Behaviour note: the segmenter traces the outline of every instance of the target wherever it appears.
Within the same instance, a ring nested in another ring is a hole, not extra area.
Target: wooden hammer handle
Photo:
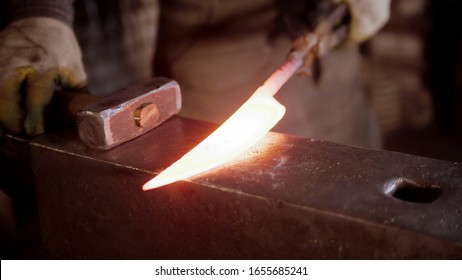
[[[91,95],[86,88],[83,89],[75,92],[65,91],[55,91],[52,102],[52,106],[54,111],[71,115],[71,116],[75,117],[78,112],[87,106],[95,103],[102,97]]]

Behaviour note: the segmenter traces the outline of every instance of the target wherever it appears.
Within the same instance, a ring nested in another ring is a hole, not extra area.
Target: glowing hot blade
[[[230,160],[238,155],[254,144],[259,140],[281,119],[285,112],[285,107],[280,104],[272,97],[256,98],[250,99],[239,108],[231,117],[209,136],[176,162],[143,186],[143,190],[147,190],[175,182],[203,172],[218,166]]]
[[[256,143],[282,118],[285,113],[285,107],[272,97],[303,63],[301,57],[295,56],[291,56],[233,115],[216,130],[194,148],[173,164],[143,186],[143,190],[148,190],[166,185],[201,173],[221,165],[234,158]]]

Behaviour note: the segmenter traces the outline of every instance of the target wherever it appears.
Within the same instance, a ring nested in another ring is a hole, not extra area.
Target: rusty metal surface
[[[418,157],[392,152],[368,150],[280,134],[271,133],[254,147],[230,164],[206,174],[162,188],[147,192],[141,190],[142,184],[170,164],[204,138],[216,126],[175,116],[161,126],[139,138],[106,152],[95,151],[84,147],[72,130],[36,137],[31,145],[32,164],[35,173],[42,231],[44,242],[50,253],[59,258],[118,258],[155,259],[159,258],[284,259],[431,258],[462,258],[462,164]]]

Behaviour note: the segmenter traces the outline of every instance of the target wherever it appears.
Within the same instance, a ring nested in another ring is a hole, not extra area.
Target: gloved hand
[[[36,135],[44,132],[44,125],[43,114],[44,108],[50,101],[56,85],[71,90],[83,87],[86,83],[86,76],[82,61],[82,54],[72,29],[64,23],[54,19],[43,17],[35,17],[16,21],[7,26],[0,34],[0,135],[2,128],[16,134],[23,130],[29,135]]]
[[[385,25],[389,18],[390,14],[390,0],[333,0],[337,3],[345,2],[348,4],[351,16],[349,41],[353,43],[360,43],[370,38],[381,28]]]

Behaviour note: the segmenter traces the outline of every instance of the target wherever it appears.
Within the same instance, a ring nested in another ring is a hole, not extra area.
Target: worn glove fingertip
[[[21,131],[21,112],[17,112],[11,108],[9,109],[11,110],[2,110],[1,105],[0,107],[0,129],[2,129],[4,134],[6,133],[17,134]]]
[[[87,86],[87,79],[86,74],[83,70],[75,72],[69,69],[65,68],[61,69],[60,70],[59,75],[60,85],[64,88],[73,90],[77,90],[83,88]]]
[[[43,121],[32,120],[30,119],[26,119],[24,123],[24,130],[27,136],[35,136],[41,134],[43,134],[45,131]]]
[[[44,133],[44,109],[51,101],[55,88],[55,80],[59,73],[55,70],[51,70],[41,74],[32,75],[28,77],[28,82],[26,89],[26,101],[25,99],[26,116],[23,125],[23,129],[28,136],[32,136]]]

